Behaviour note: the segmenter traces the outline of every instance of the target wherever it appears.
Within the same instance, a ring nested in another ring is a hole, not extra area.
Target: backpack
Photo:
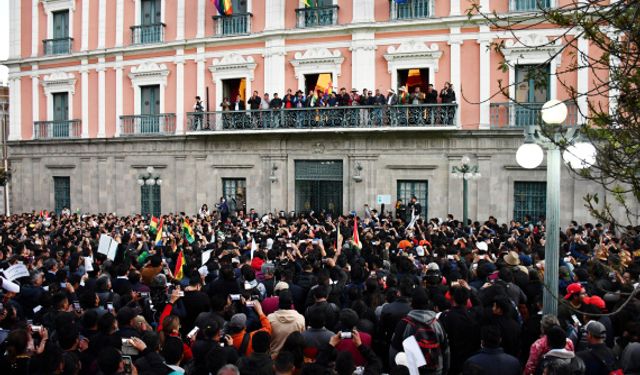
[[[427,364],[419,368],[420,374],[424,372],[431,372],[442,371],[444,363],[443,349],[433,323],[424,323],[416,321],[409,317],[406,317],[402,319],[406,324],[405,331],[403,337],[406,338],[410,336],[414,336],[421,350]]]
[[[599,355],[595,350],[589,349],[589,353],[604,365],[607,370],[606,369],[608,375],[623,375],[623,370],[620,368],[615,360],[611,361]]]

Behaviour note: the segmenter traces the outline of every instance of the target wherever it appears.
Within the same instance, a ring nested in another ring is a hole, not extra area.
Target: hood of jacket
[[[436,314],[434,311],[428,310],[412,310],[408,313],[408,317],[409,317],[415,321],[425,324],[427,324],[431,323],[435,318],[436,320]]]
[[[563,348],[561,349],[553,349],[548,352],[544,355],[545,358],[550,357],[560,358],[565,359],[570,359],[575,357],[575,353],[572,351],[567,350]]]
[[[280,323],[286,324],[288,323],[292,323],[296,321],[300,318],[300,314],[295,310],[278,310],[272,314],[274,315],[274,316],[276,320]]]

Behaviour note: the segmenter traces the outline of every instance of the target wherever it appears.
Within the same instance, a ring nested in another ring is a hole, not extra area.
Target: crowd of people
[[[449,82],[445,82],[444,86],[439,93],[430,83],[424,92],[418,85],[409,91],[406,86],[400,86],[397,91],[390,88],[385,95],[378,89],[372,91],[365,88],[361,92],[354,87],[349,94],[346,88],[327,90],[310,90],[306,95],[301,89],[294,92],[290,88],[282,98],[278,93],[259,95],[258,91],[254,91],[251,97],[245,101],[241,95],[237,94],[233,97],[224,97],[219,106],[225,112],[221,117],[223,129],[238,128],[326,127],[359,126],[364,127],[374,125],[443,125],[452,125],[456,110],[455,105],[456,99],[455,92]],[[194,113],[193,130],[208,129],[215,128],[216,118],[204,118],[205,102],[198,96],[193,107]],[[321,114],[315,114],[305,117],[301,111],[281,111],[282,109],[324,108]],[[362,107],[356,112],[346,110],[355,106]],[[422,106],[414,111],[410,110],[411,106]]]
[[[561,233],[559,289],[550,292],[560,301],[558,315],[542,315],[545,229],[544,218],[523,217],[501,225],[493,216],[479,222],[463,223],[453,217],[422,219],[419,204],[414,198],[394,214],[365,207],[363,216],[322,213],[273,213],[209,211],[204,205],[196,215],[170,214],[159,217],[36,212],[0,217],[0,262],[2,289],[0,315],[1,374],[216,374],[221,375],[308,374],[545,374],[640,374],[640,301],[636,294],[640,263],[640,227],[615,228],[598,224],[570,222]]]

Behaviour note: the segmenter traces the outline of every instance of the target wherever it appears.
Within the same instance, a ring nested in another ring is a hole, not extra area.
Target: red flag
[[[360,241],[359,238],[358,227],[357,216],[354,216],[354,220],[353,239],[354,244],[357,248],[361,249],[362,246]]]

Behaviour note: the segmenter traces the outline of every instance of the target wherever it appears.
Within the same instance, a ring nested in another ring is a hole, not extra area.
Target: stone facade
[[[139,213],[141,209],[141,190],[137,183],[138,176],[149,166],[153,166],[162,178],[161,205],[163,213],[180,212],[195,213],[201,204],[206,203],[212,208],[222,194],[222,178],[246,178],[247,192],[247,208],[254,208],[259,212],[296,209],[294,167],[296,160],[341,160],[343,165],[343,213],[354,209],[361,213],[365,202],[374,207],[377,194],[389,194],[395,203],[397,180],[428,180],[428,203],[424,204],[430,217],[443,217],[450,212],[459,218],[462,214],[462,181],[452,177],[451,169],[463,155],[469,155],[478,166],[483,177],[469,182],[469,217],[483,220],[493,214],[502,222],[512,219],[514,204],[514,181],[545,181],[545,165],[533,170],[526,170],[518,166],[514,154],[524,138],[519,130],[391,130],[381,131],[370,130],[312,131],[302,133],[240,132],[235,133],[161,137],[134,137],[103,140],[95,139],[64,141],[23,141],[10,144],[10,158],[13,171],[11,201],[13,213],[54,207],[53,176],[69,176],[71,184],[71,209],[86,212],[115,212],[122,215]],[[584,194],[596,192],[603,196],[604,190],[595,184],[579,180],[567,169],[562,170],[561,222],[590,219],[582,201]]]

